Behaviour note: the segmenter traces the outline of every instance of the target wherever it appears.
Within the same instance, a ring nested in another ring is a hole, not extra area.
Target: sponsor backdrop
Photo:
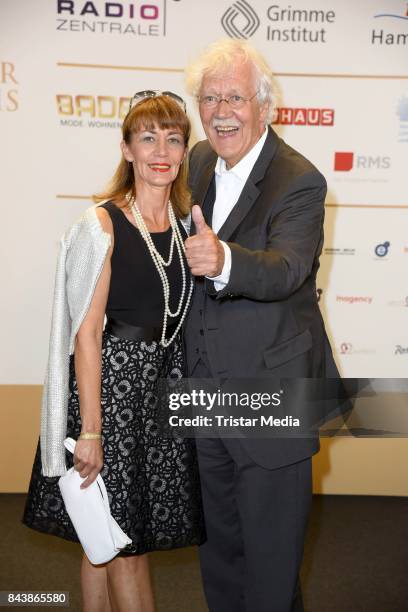
[[[0,385],[39,385],[42,381],[46,362],[53,280],[59,237],[90,203],[90,197],[107,183],[119,159],[120,126],[132,94],[145,88],[174,90],[186,98],[193,125],[193,142],[203,137],[195,102],[184,94],[183,69],[208,43],[223,37],[246,38],[264,54],[275,72],[279,103],[273,126],[283,138],[313,161],[328,179],[325,238],[317,291],[339,368],[346,377],[406,377],[408,370],[408,247],[406,181],[408,146],[408,77],[407,72],[408,2],[401,0],[373,0],[357,3],[351,0],[297,0],[275,3],[271,0],[138,0],[117,2],[74,0],[2,0],[0,7],[0,156],[3,233],[2,238],[2,357]]]

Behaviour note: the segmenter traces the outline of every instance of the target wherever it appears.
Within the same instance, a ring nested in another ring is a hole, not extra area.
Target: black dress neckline
[[[123,216],[128,224],[132,226],[135,230],[140,231],[138,227],[131,222],[121,208],[117,206],[114,204],[118,210]],[[155,231],[153,232],[149,230],[150,235],[163,235],[168,233],[171,229],[171,225],[169,225],[168,229],[163,231]]]

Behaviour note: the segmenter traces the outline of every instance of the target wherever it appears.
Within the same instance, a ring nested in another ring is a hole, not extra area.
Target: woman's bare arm
[[[102,208],[97,208],[96,211],[104,231],[111,234],[112,242],[94,292],[90,307],[80,327],[75,340],[75,371],[78,388],[81,419],[82,425],[82,432],[93,432],[100,433],[102,428],[101,401],[101,369],[102,335],[104,319],[110,284],[111,268],[111,256],[113,248],[113,226],[108,212]],[[81,487],[86,488],[95,480],[103,465],[103,456],[101,439],[94,440],[78,440],[76,446],[74,457],[75,468],[82,477],[87,477]]]

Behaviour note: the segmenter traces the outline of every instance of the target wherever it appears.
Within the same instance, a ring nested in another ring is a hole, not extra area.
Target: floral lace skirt
[[[169,348],[164,348],[154,341],[150,344],[117,338],[103,332],[101,401],[102,413],[104,465],[101,473],[108,492],[111,514],[132,541],[122,554],[142,554],[149,551],[169,549],[204,543],[205,533],[197,460],[194,440],[162,435],[158,422],[163,421],[163,408],[157,400],[157,380],[167,378],[178,379],[182,376],[183,360],[180,339],[176,339]],[[76,533],[63,504],[58,485],[59,477],[44,477],[41,473],[40,449],[38,445],[23,520],[28,527],[78,542]],[[70,382],[67,427],[67,436],[77,439],[81,429],[78,393],[72,356],[70,364]],[[67,452],[67,466],[72,467],[72,455]]]

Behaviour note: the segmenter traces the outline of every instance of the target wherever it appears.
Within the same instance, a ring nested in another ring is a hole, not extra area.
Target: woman
[[[107,192],[96,199],[109,201],[87,210],[82,219],[64,236],[57,270],[49,360],[43,399],[41,433],[41,453],[37,450],[23,522],[32,528],[73,540],[78,539],[62,503],[57,482],[70,460],[62,446],[66,435],[78,439],[73,460],[75,468],[85,479],[81,487],[89,487],[100,471],[109,493],[111,513],[133,542],[111,562],[93,567],[84,554],[81,572],[83,604],[85,612],[109,611],[152,612],[154,607],[146,552],[202,543],[205,538],[195,449],[192,441],[160,435],[157,424],[160,418],[157,396],[157,379],[162,378],[180,379],[182,375],[183,363],[180,329],[188,308],[192,289],[192,281],[184,256],[184,230],[179,220],[189,213],[190,195],[187,185],[186,157],[190,126],[182,99],[170,92],[145,91],[135,95],[123,124],[122,159]],[[103,332],[105,313],[108,322]]]

